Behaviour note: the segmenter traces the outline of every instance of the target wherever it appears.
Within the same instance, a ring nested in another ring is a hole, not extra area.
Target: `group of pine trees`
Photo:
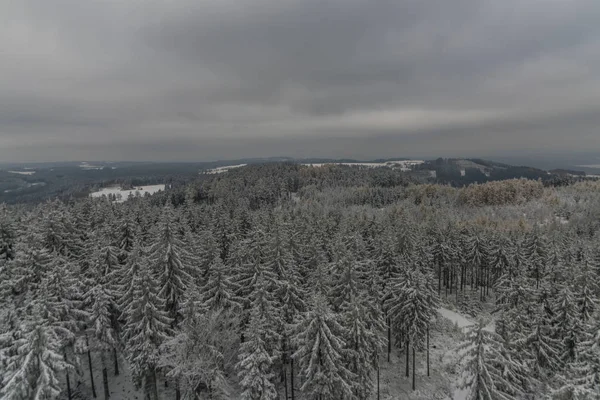
[[[257,399],[368,399],[379,392],[379,367],[396,348],[405,359],[397,379],[412,376],[412,387],[416,387],[415,359],[425,360],[429,375],[429,338],[440,302],[447,301],[476,317],[483,304],[494,304],[495,330],[480,322],[469,331],[461,351],[464,357],[466,384],[477,399],[511,399],[538,391],[562,399],[593,399],[600,381],[600,320],[598,313],[600,258],[597,223],[589,214],[600,210],[590,190],[568,188],[542,202],[492,208],[463,207],[455,190],[428,192],[408,186],[403,194],[385,198],[353,186],[343,169],[320,172],[310,168],[300,170],[308,184],[300,188],[286,167],[240,168],[206,182],[116,204],[104,199],[46,203],[32,208],[0,207],[0,397],[8,399],[53,399],[64,393],[68,398],[83,387],[95,396],[101,383],[106,399],[110,396],[112,378],[126,369],[147,398],[157,400],[165,384],[177,399],[200,397]],[[99,359],[103,382],[92,379]],[[356,196],[367,194],[366,205],[356,205]],[[553,217],[568,214],[568,225]]]

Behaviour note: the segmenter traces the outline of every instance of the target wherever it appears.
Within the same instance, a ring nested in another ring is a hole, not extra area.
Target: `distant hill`
[[[564,168],[549,171],[528,166],[510,164],[477,158],[440,158],[432,160],[411,160],[405,157],[385,158],[370,160],[315,158],[267,157],[203,162],[116,162],[93,161],[42,163],[22,163],[0,164],[0,203],[37,202],[57,197],[64,198],[87,196],[90,192],[110,185],[135,186],[163,184],[178,185],[197,179],[204,179],[202,172],[215,173],[225,173],[234,166],[281,162],[316,165],[327,164],[343,164],[349,167],[380,168],[389,168],[392,174],[399,173],[405,174],[415,182],[429,182],[463,186],[474,183],[516,178],[540,179],[551,185],[565,185],[577,179],[585,179],[585,172]]]

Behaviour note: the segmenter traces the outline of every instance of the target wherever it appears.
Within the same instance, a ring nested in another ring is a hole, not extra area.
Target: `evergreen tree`
[[[335,310],[340,310],[345,303],[349,302],[351,298],[359,296],[365,289],[363,286],[363,280],[364,272],[360,269],[363,266],[344,252],[339,254],[337,259],[332,266],[332,276],[338,278],[333,283],[328,296]]]
[[[586,340],[581,343],[578,360],[569,364],[564,374],[560,375],[561,386],[552,393],[554,399],[586,399],[594,400],[598,398],[600,391],[600,324],[597,319],[595,325],[590,326],[589,333]]]
[[[577,348],[578,338],[581,332],[581,325],[578,317],[577,306],[571,290],[566,285],[559,294],[553,306],[554,316],[552,322],[554,339],[562,342],[560,358],[563,363],[568,363],[574,361],[577,355]]]
[[[132,372],[137,384],[142,386],[146,395],[152,400],[157,400],[156,371],[159,358],[159,346],[169,337],[171,320],[165,310],[165,301],[158,293],[158,283],[153,277],[149,266],[143,266],[139,271],[133,282],[133,296],[131,301],[124,310],[126,321],[124,328],[124,334],[127,339],[126,346],[127,357],[131,367]]]
[[[190,272],[190,258],[186,250],[183,242],[178,236],[178,227],[173,210],[170,206],[165,207],[161,216],[154,241],[148,252],[148,260],[157,274],[160,287],[159,295],[165,300],[165,309],[175,324],[179,319],[178,311],[180,306],[181,299],[187,288],[188,283],[193,281]]]
[[[187,300],[184,306],[184,317],[180,332],[161,346],[161,357],[159,365],[168,369],[167,377],[175,380],[184,399],[195,398],[205,390],[213,400],[225,400],[231,398],[225,370],[228,366],[228,360],[237,354],[237,333],[235,328],[237,324],[234,320],[234,316],[221,310],[203,313],[195,306],[198,302],[194,295],[187,295]]]
[[[92,339],[91,349],[100,353],[101,357],[105,399],[109,399],[109,391],[108,376],[106,358],[106,353],[112,352],[115,358],[115,363],[117,366],[116,354],[116,350],[119,345],[119,341],[115,318],[117,314],[117,306],[114,301],[115,297],[109,288],[107,284],[100,281],[87,292],[84,298],[84,302],[89,305],[88,314],[88,323],[89,329]]]
[[[227,274],[227,268],[217,254],[209,268],[207,284],[201,289],[201,298],[202,306],[210,310],[227,309],[242,309],[244,304],[244,299],[235,294],[240,288]]]
[[[128,256],[133,250],[135,245],[136,235],[136,230],[134,226],[133,222],[128,216],[124,217],[119,226],[118,229],[116,244],[119,250],[118,256],[118,260],[120,264],[126,264]]]
[[[268,334],[263,330],[268,323],[260,314],[259,310],[254,308],[251,313],[250,321],[247,327],[245,335],[246,341],[240,346],[239,361],[237,365],[238,375],[241,379],[240,384],[243,390],[241,395],[244,400],[266,400],[279,398],[273,380],[274,376],[273,371],[273,366],[276,356],[268,352],[271,347],[267,343],[270,339]]]
[[[485,329],[485,323],[482,319],[468,328],[464,342],[458,347],[461,353],[461,362],[465,362],[464,369],[465,380],[461,388],[469,388],[470,392],[467,398],[475,400],[511,400],[523,393],[522,389],[514,382],[509,379],[513,370],[522,370],[522,367],[510,358],[506,358],[503,349],[502,338],[498,335]]]
[[[65,361],[61,353],[62,344],[58,334],[50,322],[40,317],[38,311],[34,310],[34,320],[23,322],[22,337],[19,335],[14,338],[14,343],[8,349],[14,350],[7,354],[0,349],[0,359],[7,358],[3,362],[5,369],[4,379],[0,393],[3,399],[12,400],[45,400],[58,398],[61,392],[61,381],[58,374],[66,370],[73,369],[73,366]]]
[[[16,227],[14,219],[4,205],[0,205],[0,260],[6,261],[14,258],[15,248],[17,237]]]
[[[550,372],[559,370],[560,364],[560,342],[551,336],[551,328],[543,313],[539,312],[536,319],[533,323],[531,332],[516,340],[516,345],[529,353],[532,359],[533,371],[536,376],[542,377],[548,370]]]
[[[349,369],[355,376],[353,388],[353,394],[359,399],[368,399],[373,390],[373,372],[378,366],[378,358],[377,356],[384,345],[382,334],[386,327],[380,312],[377,316],[373,315],[365,304],[365,301],[360,299],[356,296],[352,296],[348,302],[344,303],[342,312],[342,324],[347,328],[346,351],[346,363]]]
[[[300,390],[307,396],[314,398],[318,396],[323,400],[333,399],[343,396],[352,397],[355,375],[345,367],[343,360],[346,354],[344,337],[348,336],[347,330],[340,324],[336,315],[331,312],[324,297],[320,295],[313,295],[310,310],[305,314],[301,321],[294,326],[292,339],[298,349],[292,357],[298,361],[303,382]]]

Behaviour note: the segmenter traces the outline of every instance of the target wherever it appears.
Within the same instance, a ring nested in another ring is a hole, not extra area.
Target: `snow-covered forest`
[[[310,167],[292,164],[246,166],[155,194],[117,203],[101,197],[32,205],[0,206],[0,398],[8,400],[37,399],[328,399],[600,399],[600,182],[588,181],[555,188],[532,180],[499,181],[459,188],[430,184],[411,184],[400,171],[334,166]]]

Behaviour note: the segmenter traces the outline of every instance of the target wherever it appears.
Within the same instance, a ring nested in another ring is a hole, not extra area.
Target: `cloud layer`
[[[273,155],[343,157],[494,155],[531,151],[575,151],[600,147],[600,3],[596,0],[251,0],[52,0],[0,0],[0,161],[101,160],[199,160]]]

